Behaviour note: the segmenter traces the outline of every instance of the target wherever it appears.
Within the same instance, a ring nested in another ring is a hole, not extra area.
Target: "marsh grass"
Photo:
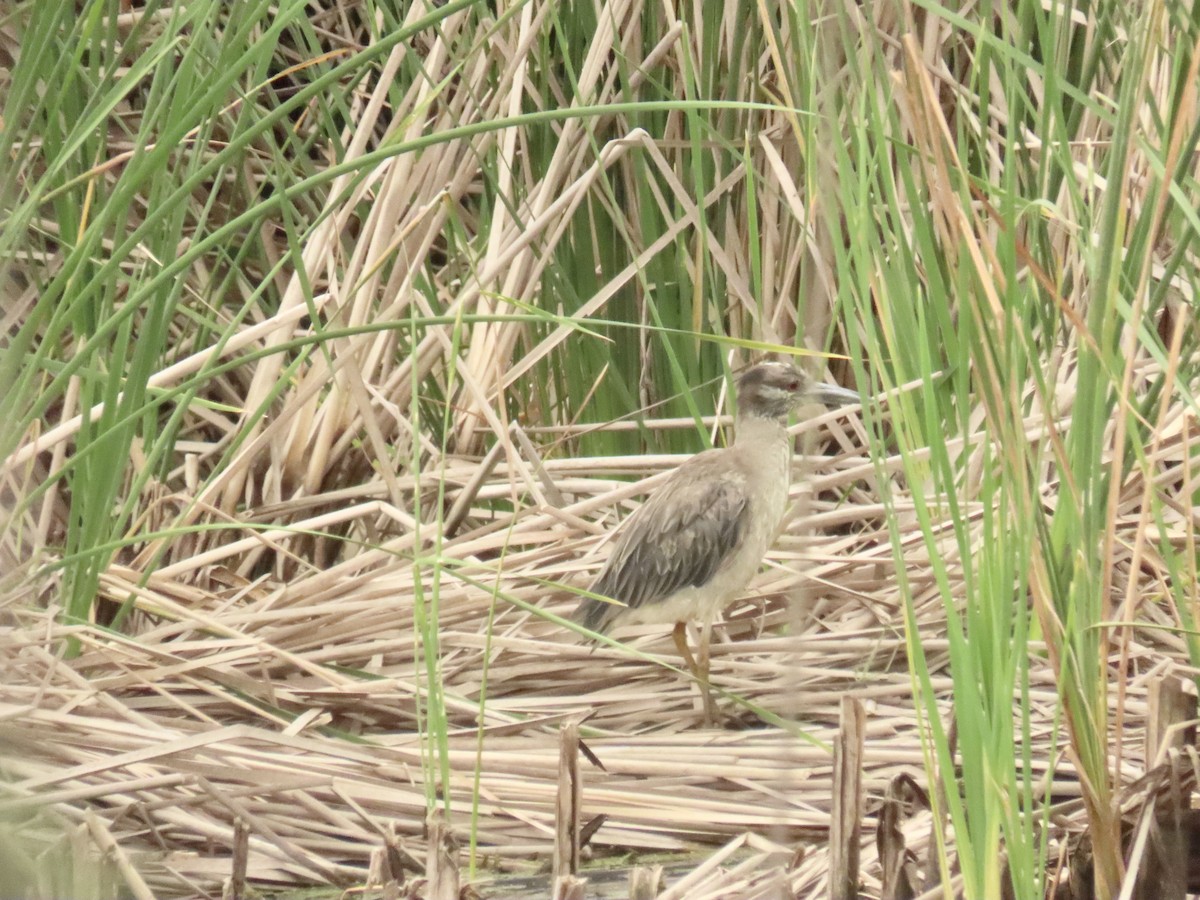
[[[831,743],[841,694],[868,700],[868,814],[897,775],[915,776],[931,799],[904,827],[910,847],[953,896],[995,898],[1008,878],[1022,897],[1048,894],[1066,835],[1087,829],[1094,841],[1097,897],[1117,897],[1128,879],[1119,844],[1119,791],[1148,765],[1140,735],[1149,680],[1197,666],[1197,104],[1200,35],[1195,4],[1003,5],[521,4],[271,2],[14,3],[0,22],[5,91],[0,136],[2,319],[0,590],[4,614],[3,817],[18,828],[41,807],[69,824],[45,846],[110,833],[155,895],[188,894],[224,879],[234,818],[251,824],[251,875],[267,884],[359,883],[392,827],[419,857],[425,812],[441,806],[462,838],[471,873],[526,869],[550,854],[558,725],[575,716],[607,771],[588,771],[585,809],[610,816],[593,841],[598,854],[722,848],[672,889],[680,896],[756,896],[783,878],[798,897],[825,891]],[[735,728],[710,731],[661,628],[623,635],[628,646],[587,647],[563,622],[607,551],[606,535],[683,455],[724,440],[729,374],[761,353],[796,353],[821,376],[858,386],[864,405],[796,423],[803,468],[792,517],[745,601],[730,609],[712,667]],[[879,887],[873,840],[864,842],[864,889]]]

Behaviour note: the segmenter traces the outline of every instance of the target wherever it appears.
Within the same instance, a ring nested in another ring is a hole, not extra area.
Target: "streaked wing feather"
[[[616,547],[591,589],[594,593],[620,600],[632,609],[666,599],[681,588],[701,586],[710,581],[736,549],[744,531],[749,512],[749,499],[743,474],[724,465],[724,451],[708,451],[689,460],[666,481],[628,521],[620,533]],[[620,606],[587,599],[580,608],[579,620],[593,630],[604,629],[622,612]]]

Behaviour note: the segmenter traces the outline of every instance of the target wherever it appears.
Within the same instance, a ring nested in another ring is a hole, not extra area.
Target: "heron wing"
[[[727,451],[714,450],[699,454],[683,465],[634,513],[620,533],[616,547],[591,589],[594,593],[620,600],[630,609],[652,605],[687,587],[699,587],[709,582],[734,553],[745,530],[750,506],[745,475],[725,459]],[[594,631],[607,627],[621,611],[621,607],[588,598],[581,607],[579,619]]]

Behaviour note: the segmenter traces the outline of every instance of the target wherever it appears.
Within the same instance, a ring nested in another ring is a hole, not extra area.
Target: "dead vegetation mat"
[[[724,728],[704,727],[697,688],[680,670],[665,628],[620,632],[628,648],[594,647],[539,610],[565,616],[577,602],[563,585],[585,586],[607,549],[607,536],[627,498],[646,487],[583,473],[628,468],[631,460],[541,461],[561,505],[523,506],[506,520],[467,516],[457,534],[441,536],[439,567],[419,554],[411,530],[388,536],[325,568],[292,564],[313,552],[315,509],[298,510],[287,537],[250,531],[245,539],[291,574],[251,576],[236,542],[204,544],[153,571],[115,563],[102,578],[105,598],[133,608],[126,632],[60,623],[53,605],[10,601],[0,637],[5,675],[0,720],[6,778],[0,814],[25,841],[70,845],[80,830],[110,835],[128,866],[155,896],[212,894],[227,876],[235,821],[250,829],[250,876],[261,886],[362,885],[373,855],[389,838],[417,861],[424,858],[423,829],[430,796],[449,806],[449,820],[480,873],[537,871],[552,854],[560,725],[582,719],[584,741],[604,768],[584,762],[584,816],[606,816],[590,846],[599,855],[723,848],[676,890],[691,896],[756,896],[785,884],[800,897],[824,892],[832,772],[830,751],[842,695],[854,695],[868,705],[864,781],[869,815],[897,778],[929,788],[912,690],[893,553],[872,484],[878,472],[857,449],[856,418],[831,416],[827,453],[805,460],[791,520],[744,601],[729,610],[713,651],[713,678],[728,718]],[[1031,732],[1040,796],[1082,824],[1074,772],[1056,716],[1054,675],[1035,645],[1032,649],[1031,706],[1046,713]],[[1185,646],[1167,630],[1138,629],[1126,647],[1131,676],[1123,707],[1122,759],[1131,781],[1143,771],[1141,732],[1146,681],[1184,664]],[[948,723],[950,716],[944,609],[916,528],[905,557],[915,616]],[[430,735],[429,673],[441,678],[448,738],[440,752]],[[919,856],[930,839],[929,813],[918,804],[908,822],[910,851]],[[415,595],[428,607],[437,593],[437,649],[421,642]],[[864,885],[879,887],[871,819],[864,840]],[[470,484],[471,461],[446,461],[446,485]],[[390,521],[381,500],[363,499],[354,509],[375,524]],[[475,488],[510,488],[508,473],[498,469]],[[639,460],[650,478],[677,459]],[[1141,616],[1166,624],[1170,612],[1148,603]]]

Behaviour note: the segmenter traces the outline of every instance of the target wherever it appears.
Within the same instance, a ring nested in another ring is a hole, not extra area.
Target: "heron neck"
[[[739,415],[735,424],[734,445],[768,448],[772,449],[788,443],[789,439],[786,427],[786,422],[775,418],[752,415]]]

